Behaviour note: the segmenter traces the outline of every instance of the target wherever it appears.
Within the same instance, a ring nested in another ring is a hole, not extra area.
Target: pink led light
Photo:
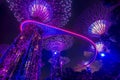
[[[90,39],[80,34],[79,34],[66,30],[56,27],[50,25],[44,24],[44,23],[32,20],[26,20],[22,22],[20,26],[20,30],[22,31],[24,26],[24,24],[29,23],[40,24],[38,25],[46,26],[53,29],[60,30],[60,31],[68,33],[75,36],[83,39],[91,43],[95,49],[95,55],[88,64],[81,66],[83,67],[89,65],[93,62],[95,61],[97,55],[97,51],[95,43]]]

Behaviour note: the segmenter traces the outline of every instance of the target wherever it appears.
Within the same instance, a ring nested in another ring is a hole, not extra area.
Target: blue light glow
[[[57,53],[58,52],[54,52],[55,56]]]
[[[102,58],[103,57],[106,55],[103,53],[100,54]]]

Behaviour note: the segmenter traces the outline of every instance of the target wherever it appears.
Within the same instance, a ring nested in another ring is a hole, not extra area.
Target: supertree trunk
[[[29,26],[25,28],[21,33],[15,40],[13,44],[11,46],[5,53],[5,54],[1,60],[0,65],[0,80],[39,80],[40,72],[41,54],[41,49],[40,45],[41,41],[41,36],[38,29],[35,26],[31,25],[26,25]]]

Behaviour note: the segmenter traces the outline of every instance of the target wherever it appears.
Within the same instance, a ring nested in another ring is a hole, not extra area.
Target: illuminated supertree
[[[100,59],[106,55],[105,53],[109,53],[110,50],[108,49],[109,45],[107,41],[106,39],[106,41],[104,40],[108,35],[107,33],[109,32],[107,32],[109,28],[111,25],[110,18],[109,20],[110,13],[112,10],[112,8],[108,8],[104,6],[104,4],[100,1],[98,0],[96,1],[87,8],[84,10],[83,11],[80,15],[77,20],[77,25],[76,23],[77,29],[79,25],[79,29],[80,28],[82,32],[80,32],[86,35],[94,40],[95,40],[96,44],[95,44],[97,51],[100,56]],[[82,58],[84,58],[83,62],[79,63],[78,64],[77,68],[75,68],[75,70],[79,71],[83,70],[82,69],[79,64],[83,63],[86,64],[89,62],[85,61],[85,58],[89,58],[89,57],[94,54],[90,51],[95,49],[90,45],[89,50],[84,52],[84,56],[86,56]],[[94,65],[90,65],[88,66],[92,66]],[[84,67],[83,69],[85,69]]]
[[[10,10],[14,12],[14,16],[16,17],[18,21],[22,21],[28,19],[32,19],[42,22],[52,25],[59,27],[63,27],[69,20],[69,18],[71,15],[71,5],[72,1],[70,0],[7,0],[8,4],[9,2],[9,8],[12,9]]]
[[[53,38],[53,36],[45,40],[43,44],[44,44],[44,48],[48,50],[52,51],[53,55],[52,53],[52,58],[48,61],[52,64],[52,68],[51,71],[52,69],[51,74],[51,80],[57,80],[61,79],[62,75],[62,66],[70,61],[67,60],[69,59],[61,56],[61,51],[63,51],[70,48],[72,46],[73,42],[73,38],[71,36],[65,35],[56,35],[56,37],[54,36]]]
[[[103,52],[107,52],[108,54],[109,50],[107,47],[109,46],[109,45],[107,41],[108,40],[104,40],[108,35],[108,30],[111,25],[110,18],[109,19],[110,13],[112,10],[112,8],[109,8],[105,7],[101,1],[96,1],[96,2],[84,11],[83,12],[80,16],[79,19],[79,23],[81,24],[78,24],[82,27],[86,27],[84,28],[84,32],[82,33],[86,33],[89,37],[93,38],[97,38],[94,40],[97,40],[95,46],[96,44],[96,48],[99,53]],[[98,42],[99,41],[101,42]]]
[[[112,9],[113,8],[107,8],[103,5],[101,1],[97,1],[92,5],[91,5],[82,12],[78,18],[77,23],[77,27],[78,25],[83,28],[84,31],[82,32],[84,33],[91,37],[99,37],[107,32],[108,29],[111,23],[110,22],[109,16]]]

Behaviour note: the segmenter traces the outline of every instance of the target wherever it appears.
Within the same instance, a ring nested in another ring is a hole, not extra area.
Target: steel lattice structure
[[[38,32],[36,28],[31,26],[31,27],[24,29],[24,31],[18,36],[10,47],[6,52],[4,56],[2,57],[0,65],[1,66],[0,69],[0,78],[1,80],[5,80],[9,79],[14,80],[18,79],[23,80],[31,79],[32,80],[38,80],[39,71],[38,69],[40,65],[41,53],[40,53],[41,48],[39,44],[41,39],[40,33],[36,33]],[[23,75],[24,77],[21,76]],[[18,76],[15,76],[16,75]]]

